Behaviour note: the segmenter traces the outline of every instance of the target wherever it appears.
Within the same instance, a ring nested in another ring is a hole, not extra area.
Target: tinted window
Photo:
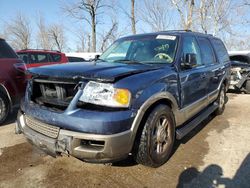
[[[115,62],[138,61],[142,63],[158,64],[165,63],[172,63],[174,60],[177,45],[178,37],[170,35],[159,35],[155,36],[153,35],[145,36],[133,37],[129,38],[125,38],[117,41],[100,56],[100,59],[104,60],[108,62]]]
[[[204,38],[198,37],[198,41],[200,45],[201,52],[202,58],[202,63],[205,64],[212,64],[216,62],[215,59],[213,49],[208,39]]]
[[[31,64],[36,63],[45,63],[49,62],[47,54],[39,53],[32,53],[34,54],[30,54],[30,62]]]
[[[85,59],[78,57],[67,57],[70,63],[71,62],[81,62],[85,61]]]
[[[200,49],[196,40],[194,37],[184,37],[183,44],[183,57],[185,58],[187,54],[196,54],[197,63],[198,67],[200,65],[202,65],[201,56]]]
[[[20,58],[21,59],[27,64],[28,64],[28,54],[26,53],[18,53],[18,55]]]
[[[15,52],[13,50],[4,40],[0,40],[0,58],[17,58],[17,56]]]
[[[215,50],[217,54],[218,59],[220,63],[224,63],[229,61],[229,57],[226,49],[222,41],[218,39],[212,39],[212,43]]]
[[[51,57],[53,62],[60,62],[61,60],[61,55],[59,54],[50,54]]]

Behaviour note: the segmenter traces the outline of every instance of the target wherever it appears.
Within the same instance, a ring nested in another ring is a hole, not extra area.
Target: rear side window
[[[198,37],[198,43],[199,41],[201,51],[202,59],[203,64],[207,64],[206,65],[210,64],[214,64],[216,61],[215,62],[215,58],[214,54],[213,49],[208,39],[200,37]]]
[[[67,57],[70,63],[71,62],[81,62],[85,61],[85,59],[78,57]]]
[[[45,63],[49,62],[47,54],[43,53],[33,53],[31,54],[30,55],[30,62],[31,64],[36,63]]]
[[[60,62],[61,60],[61,55],[59,54],[50,54],[51,58],[52,58],[52,62]]]
[[[4,40],[0,40],[0,58],[18,58],[15,52],[14,51]]]
[[[29,63],[28,58],[28,54],[26,53],[18,53],[18,55],[27,65]]]
[[[213,39],[211,40],[214,48],[217,54],[217,57],[220,63],[225,63],[229,61],[229,56],[227,51],[222,41],[218,39]]]

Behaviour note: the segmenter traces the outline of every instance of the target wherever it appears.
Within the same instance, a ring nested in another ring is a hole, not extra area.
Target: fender
[[[177,102],[175,98],[171,93],[167,92],[163,91],[165,92],[160,92],[153,95],[145,101],[141,107],[139,109],[131,127],[131,131],[133,132],[133,136],[132,140],[134,141],[136,135],[140,124],[143,117],[145,113],[152,105],[158,101],[163,99],[167,100],[171,103],[171,107],[174,114],[174,117],[176,117],[176,113],[178,113],[178,106]]]

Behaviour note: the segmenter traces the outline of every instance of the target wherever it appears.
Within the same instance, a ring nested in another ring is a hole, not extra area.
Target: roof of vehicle
[[[169,30],[165,31],[162,31],[150,33],[139,34],[127,36],[123,38],[138,37],[140,37],[152,35],[152,36],[157,35],[189,35],[196,36],[211,37],[216,38],[216,37],[210,34],[200,33],[201,32],[196,32],[189,30]]]
[[[54,50],[50,50],[40,49],[21,49],[23,50],[19,50],[15,51],[18,53],[23,52],[37,52],[44,53],[46,52],[49,53],[47,52],[52,53],[62,53],[62,52]]]

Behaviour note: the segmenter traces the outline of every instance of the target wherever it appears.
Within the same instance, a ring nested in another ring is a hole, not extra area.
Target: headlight
[[[105,83],[101,83],[90,81],[85,87],[83,91],[83,93],[79,100],[83,102],[90,103],[98,105],[113,107],[128,107],[130,103],[131,95],[130,91],[127,89],[118,88],[114,88],[112,84]]]

